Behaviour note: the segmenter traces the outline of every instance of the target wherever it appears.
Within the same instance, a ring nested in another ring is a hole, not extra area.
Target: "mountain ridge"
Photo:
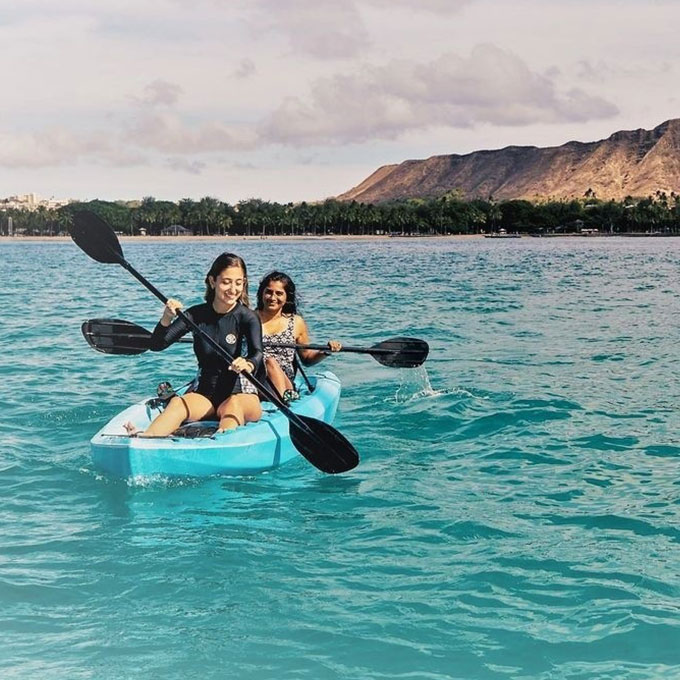
[[[599,141],[584,142],[572,140],[560,146],[544,147],[511,145],[500,149],[475,151],[465,155],[451,154],[436,155],[425,159],[410,159],[400,163],[381,166],[353,188],[337,196],[337,200],[376,203],[409,198],[434,197],[453,191],[459,192],[462,198],[471,199],[475,198],[504,200],[521,199],[536,200],[581,198],[588,190],[601,199],[621,200],[628,196],[648,196],[660,191],[680,193],[680,117],[664,122],[652,129],[620,130]]]

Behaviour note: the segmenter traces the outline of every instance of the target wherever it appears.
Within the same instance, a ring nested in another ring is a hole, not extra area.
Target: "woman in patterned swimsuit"
[[[264,277],[260,283],[257,294],[257,313],[262,321],[264,353],[265,363],[268,377],[275,388],[285,401],[289,401],[297,397],[294,387],[295,365],[294,367],[295,349],[289,348],[267,346],[274,343],[281,344],[310,344],[306,322],[297,312],[297,302],[295,285],[289,276],[282,272],[274,271]],[[331,352],[338,352],[342,347],[342,343],[331,339],[328,343],[328,351],[301,349],[298,353],[303,363],[308,366],[320,362]]]

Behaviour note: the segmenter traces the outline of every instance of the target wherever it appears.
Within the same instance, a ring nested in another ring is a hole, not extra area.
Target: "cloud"
[[[331,2],[321,2],[317,0],[290,0],[286,3],[279,0],[258,0],[255,5],[261,11],[254,21],[259,32],[264,28],[270,32],[285,35],[293,52],[310,56],[323,60],[355,58],[367,52],[372,46],[373,42],[363,16],[367,9],[383,11],[385,26],[397,10],[414,14],[430,13],[448,15],[459,12],[464,6],[471,4],[475,0],[335,0]]]
[[[367,4],[373,5],[391,10],[395,8],[400,8],[416,10],[423,10],[435,13],[448,14],[457,12],[466,5],[471,4],[474,0],[374,0],[362,0]]]
[[[138,99],[139,102],[150,106],[156,106],[158,105],[171,106],[178,102],[179,97],[182,92],[182,88],[178,85],[161,79],[157,79],[144,87],[144,96]]]
[[[602,98],[590,95],[577,88],[559,93],[551,77],[534,72],[517,56],[491,45],[479,45],[466,59],[451,52],[425,64],[404,60],[395,60],[382,67],[366,67],[351,74],[319,79],[312,86],[310,100],[304,101],[297,97],[289,98],[263,122],[259,133],[267,140],[288,145],[358,143],[374,139],[394,139],[409,131],[439,126],[458,128],[471,127],[481,123],[521,126],[536,123],[552,123],[584,121],[615,116],[617,108]]]
[[[13,168],[33,168],[75,165],[84,160],[94,160],[98,163],[111,166],[126,166],[146,164],[145,156],[134,150],[124,148],[111,133],[97,132],[76,133],[61,127],[52,127],[39,132],[18,134],[0,133],[0,165]]]
[[[288,39],[292,50],[321,59],[351,58],[361,53],[369,44],[369,37],[355,2],[351,0],[335,0],[331,2],[319,2],[319,0],[296,0],[292,3],[279,0],[260,0],[259,5],[265,19],[260,18],[265,28],[276,33],[283,33]]]
[[[244,79],[249,77],[255,74],[256,70],[255,64],[252,60],[248,58],[244,58],[240,62],[238,67],[234,73],[234,77],[238,79]]]
[[[571,65],[568,72],[576,79],[590,81],[598,86],[614,79],[618,79],[642,81],[658,77],[666,77],[675,71],[674,65],[666,61],[655,61],[649,64],[636,63],[634,67],[629,66],[624,67],[617,63],[604,60],[598,60],[594,62],[587,60],[579,60],[575,65]]]
[[[173,112],[159,112],[149,115],[144,115],[132,124],[125,135],[125,140],[137,147],[151,149],[168,153],[179,154],[206,153],[220,151],[238,151],[255,149],[258,141],[256,133],[251,125],[238,126],[226,124],[219,121],[209,121],[192,124],[187,122],[179,115]]]
[[[184,158],[178,157],[173,157],[166,160],[166,166],[172,170],[182,172],[184,172],[195,175],[199,175],[206,167],[206,163],[199,161],[190,161]]]
[[[144,87],[144,97],[134,99],[139,103],[152,108],[144,108],[135,115],[128,115],[122,134],[123,142],[136,147],[167,153],[185,155],[209,153],[223,151],[241,151],[254,149],[257,144],[257,136],[253,124],[234,125],[215,120],[197,120],[186,114],[176,110],[175,105],[182,90],[181,86],[162,80],[157,80]],[[199,164],[180,163],[174,158],[170,163],[170,168],[199,173],[202,168]],[[157,110],[157,105],[162,105],[163,109]]]

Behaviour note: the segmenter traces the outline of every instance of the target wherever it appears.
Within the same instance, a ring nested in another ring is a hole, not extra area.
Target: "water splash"
[[[427,369],[423,365],[411,371],[402,371],[400,374],[400,383],[396,390],[395,394],[386,398],[384,402],[402,404],[423,398],[439,397],[457,391],[450,389],[436,390],[432,386]]]

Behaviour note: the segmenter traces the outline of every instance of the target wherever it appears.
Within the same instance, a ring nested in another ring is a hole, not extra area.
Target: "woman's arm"
[[[245,312],[241,319],[243,335],[246,341],[247,349],[247,355],[244,357],[237,357],[230,367],[237,371],[246,370],[254,374],[262,367],[263,357],[262,325],[259,316],[251,310],[244,308]]]
[[[328,350],[323,350],[301,349],[298,353],[304,365],[310,366],[320,362],[332,352],[341,351],[342,345],[339,341],[333,340],[328,340]],[[302,317],[296,315],[294,330],[296,344],[310,344],[310,340],[306,323]]]
[[[172,299],[168,299],[162,316],[152,333],[149,346],[152,351],[160,351],[166,348],[178,340],[190,330],[184,319],[176,318],[177,310],[181,309],[182,305],[179,301]],[[185,314],[192,316],[189,311]]]

